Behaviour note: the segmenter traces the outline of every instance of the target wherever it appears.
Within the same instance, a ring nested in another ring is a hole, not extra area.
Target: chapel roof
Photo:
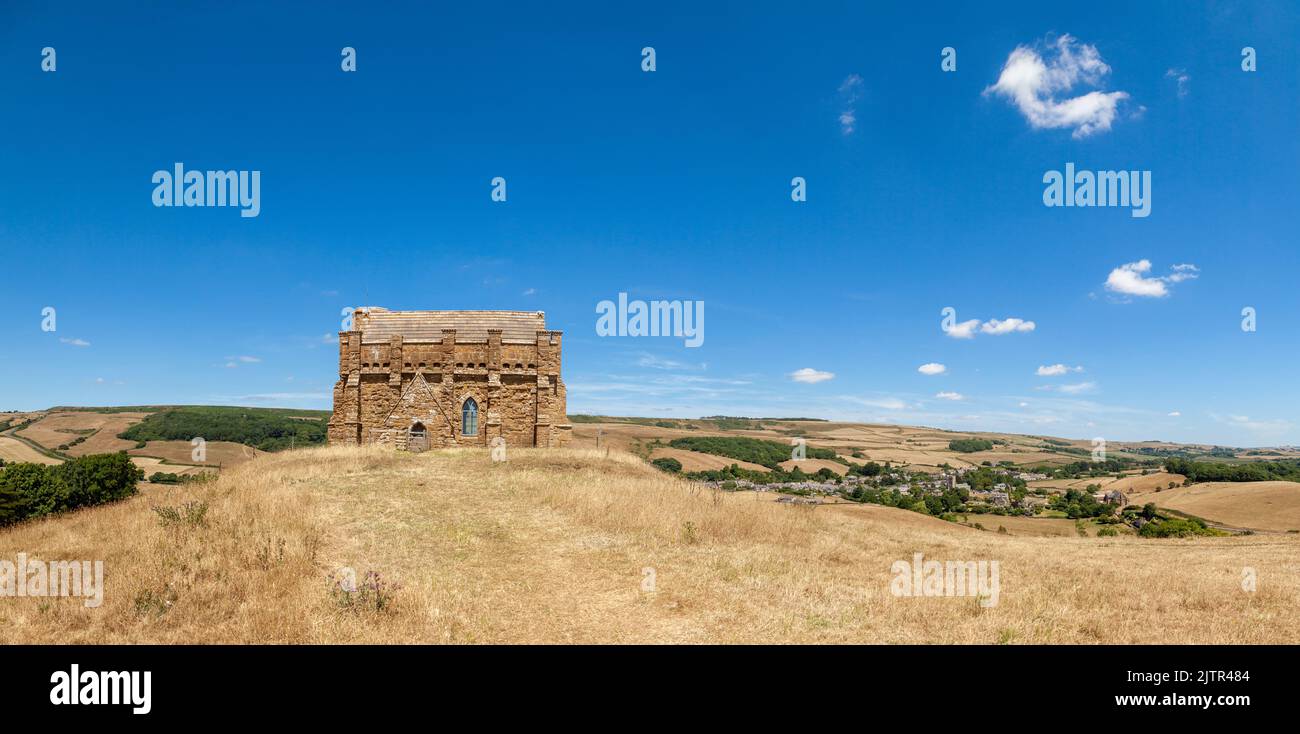
[[[393,311],[377,307],[362,307],[354,312],[353,329],[361,331],[363,344],[387,343],[394,336],[402,336],[404,342],[423,343],[442,342],[444,329],[456,329],[456,342],[487,342],[489,330],[501,330],[503,343],[536,344],[536,332],[546,329],[544,311]]]

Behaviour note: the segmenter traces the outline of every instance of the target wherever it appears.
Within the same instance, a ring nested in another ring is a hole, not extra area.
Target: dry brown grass
[[[78,431],[96,431],[83,442],[69,448],[66,453],[72,457],[130,449],[135,445],[134,441],[117,438],[118,434],[150,414],[141,412],[105,413],[72,411],[50,413],[18,433],[24,437],[50,449],[69,443],[79,437]]]
[[[62,463],[62,460],[44,455],[29,445],[9,436],[0,436],[0,458],[7,462],[17,463],[26,462],[50,465]]]
[[[509,463],[493,464],[484,450],[450,450],[409,456],[381,449],[332,447],[266,455],[231,470],[212,484],[148,490],[131,501],[0,531],[0,559],[24,552],[43,558],[104,559],[109,573],[103,607],[89,611],[73,600],[0,599],[0,642],[646,642],[1229,643],[1300,642],[1299,538],[1285,535],[1157,541],[1134,538],[1008,537],[889,508],[792,507],[697,487],[648,467],[634,457],[586,450],[511,450]],[[970,598],[898,598],[889,594],[890,564],[919,552],[934,560],[998,560],[1001,566],[1001,601],[987,610]],[[378,571],[401,586],[384,612],[345,610],[331,599],[324,577],[341,566]],[[164,528],[148,506],[190,499],[210,502],[206,528]],[[1240,584],[1243,567],[1256,569],[1259,590],[1245,593]],[[654,591],[643,591],[644,569],[654,569]]]
[[[1134,502],[1151,502],[1161,507],[1186,513],[1234,527],[1255,529],[1276,532],[1300,531],[1300,483],[1283,481],[1262,481],[1258,482],[1210,482],[1140,495]]]
[[[250,446],[233,442],[215,441],[207,441],[205,447],[206,452],[204,465],[228,467],[248,461],[265,452]],[[127,452],[133,456],[153,457],[165,460],[174,464],[195,464],[192,453],[194,448],[189,441],[150,441],[141,449],[132,449]]]

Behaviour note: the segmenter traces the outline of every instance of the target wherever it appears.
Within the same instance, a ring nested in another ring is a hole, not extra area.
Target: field
[[[146,417],[147,413],[129,412],[108,414],[81,412],[52,412],[16,434],[55,451],[61,445],[67,444],[83,435],[87,435],[86,440],[65,450],[68,455],[77,456],[99,453],[108,453],[129,449],[135,446],[135,442],[117,438],[117,434]]]
[[[61,460],[44,455],[27,444],[8,436],[0,436],[0,459],[10,463],[25,462],[45,464],[49,465],[61,463]]]
[[[601,446],[639,453],[655,441],[666,443],[675,438],[703,436],[740,436],[770,440],[789,446],[793,437],[805,437],[808,446],[835,450],[841,457],[856,463],[871,461],[908,465],[921,470],[933,470],[946,463],[951,467],[978,466],[985,462],[1013,461],[1018,465],[1060,465],[1088,459],[1091,442],[1051,439],[1052,443],[1042,437],[1011,434],[951,432],[926,428],[798,420],[761,420],[762,428],[720,429],[714,420],[675,420],[679,428],[660,427],[647,423],[621,422],[613,419],[599,422],[574,422],[574,446],[596,448],[598,432]],[[949,450],[949,442],[965,438],[982,438],[995,442],[993,450],[965,453]],[[1110,455],[1120,458],[1141,458],[1125,451],[1123,443],[1110,446]],[[812,472],[824,466],[842,474],[845,466],[809,463]],[[701,468],[717,468],[711,458],[701,464]]]
[[[188,441],[149,441],[143,449],[132,449],[127,452],[132,456],[151,457],[164,460],[171,464],[194,464],[192,452],[194,447]],[[204,464],[215,466],[228,466],[244,462],[264,452],[251,447],[236,443],[215,441],[208,441],[205,447],[206,452]]]
[[[1056,479],[1040,480],[1029,482],[1028,486],[1032,488],[1057,489],[1084,489],[1090,485],[1098,485],[1101,491],[1118,490],[1128,495],[1132,495],[1159,490],[1166,490],[1171,482],[1179,487],[1185,479],[1183,475],[1160,471],[1145,475],[1137,473],[1128,474],[1119,479],[1113,477],[1101,477],[1078,479]]]
[[[29,418],[35,421],[19,431],[12,428],[0,437],[0,457],[8,461],[34,461],[48,464],[59,463],[60,459],[45,455],[10,436],[18,436],[53,452],[74,457],[126,450],[150,475],[155,471],[180,474],[196,473],[190,467],[197,464],[214,467],[227,467],[247,461],[264,452],[252,446],[232,441],[207,440],[204,462],[194,461],[190,440],[146,440],[143,448],[137,448],[138,440],[118,438],[118,434],[130,430],[158,413],[176,409],[169,406],[134,406],[125,408],[54,408],[49,411],[21,414],[0,414],[16,426]],[[245,408],[191,407],[179,409],[204,420],[198,426],[220,430],[248,431],[250,441],[268,442],[262,432],[265,422],[293,427],[302,422],[318,422],[323,419],[321,411],[297,411]],[[243,423],[234,423],[232,416],[245,419]],[[292,444],[287,440],[279,441],[287,446]]]
[[[1162,508],[1178,511],[1229,526],[1277,532],[1300,531],[1300,483],[1279,481],[1261,482],[1209,482],[1140,496],[1139,502],[1151,502]]]
[[[494,464],[486,451],[448,450],[406,455],[379,448],[329,447],[266,454],[230,469],[213,483],[145,488],[140,497],[0,531],[0,559],[22,552],[48,559],[103,559],[108,572],[104,605],[92,611],[75,600],[16,599],[0,606],[0,642],[106,643],[621,642],[678,643],[784,642],[1005,643],[1300,643],[1300,578],[1294,572],[1300,537],[1286,534],[1187,539],[1028,537],[979,530],[884,506],[788,506],[756,494],[727,494],[666,475],[619,451],[512,449],[509,462]],[[972,597],[912,597],[891,595],[891,564],[919,553],[936,560],[997,560],[1001,566],[998,604],[984,608]],[[325,578],[349,566],[364,586],[367,572],[381,573],[382,609],[342,603]],[[209,503],[205,525],[163,525],[149,507],[193,500]],[[1241,588],[1245,568],[1257,572],[1258,591]]]

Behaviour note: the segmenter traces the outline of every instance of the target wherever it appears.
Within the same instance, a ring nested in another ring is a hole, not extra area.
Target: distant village
[[[784,495],[777,502],[797,504],[820,504],[831,498],[860,502],[898,504],[887,500],[888,495],[922,501],[927,497],[950,498],[950,503],[942,509],[953,509],[951,499],[958,498],[963,512],[1033,516],[1048,508],[1051,492],[1044,489],[1029,490],[1027,482],[1049,479],[1047,474],[1019,470],[1007,467],[970,467],[944,468],[935,475],[887,467],[880,475],[873,477],[850,473],[842,477],[830,478],[822,476],[810,480],[762,483],[741,479],[704,482],[709,486],[732,491],[776,492]],[[1129,499],[1121,492],[1114,490],[1108,492],[1091,492],[1093,501],[1124,507]],[[983,481],[975,488],[967,477],[979,473]]]

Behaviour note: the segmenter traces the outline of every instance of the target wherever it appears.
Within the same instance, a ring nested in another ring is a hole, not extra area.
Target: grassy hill
[[[0,643],[651,642],[1300,643],[1300,578],[1292,572],[1300,538],[1288,534],[1179,540],[1019,536],[969,528],[911,512],[870,505],[792,506],[773,503],[771,495],[713,492],[651,468],[638,458],[618,451],[512,449],[508,463],[492,463],[487,452],[463,449],[406,454],[378,448],[328,447],[261,455],[209,482],[174,487],[148,486],[130,500],[0,531],[0,559],[24,552],[36,557],[104,559],[108,577],[103,607],[91,611],[74,600],[14,600],[0,606]],[[987,609],[968,597],[898,597],[890,594],[891,564],[916,553],[938,560],[999,560],[1001,571],[1000,603]],[[177,509],[189,502],[206,503],[201,522],[167,521],[150,506]],[[352,567],[362,591],[340,595],[326,579]],[[1244,567],[1257,570],[1259,591],[1241,591]]]

